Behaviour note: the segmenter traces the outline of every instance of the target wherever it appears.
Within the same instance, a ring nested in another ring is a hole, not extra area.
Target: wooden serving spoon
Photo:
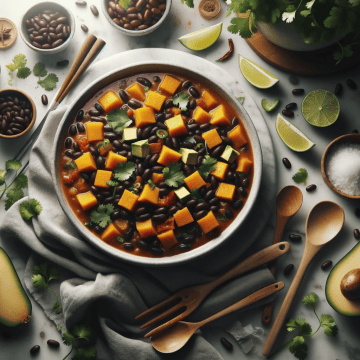
[[[286,226],[289,220],[298,212],[302,205],[303,201],[303,196],[301,191],[298,187],[289,185],[281,189],[277,196],[276,201],[276,225],[274,237],[273,244],[276,244],[281,241]],[[262,323],[266,325],[270,324],[274,305],[274,301],[265,305],[263,312],[262,319]],[[276,266],[276,262],[270,262],[268,267],[273,276],[275,274]]]
[[[344,212],[341,206],[335,203],[328,201],[323,201],[315,205],[309,214],[306,223],[306,240],[304,253],[297,272],[290,287],[272,327],[269,334],[263,349],[263,355],[269,356],[273,346],[281,329],[284,324],[286,318],[309,264],[320,249],[329,242],[339,233],[343,226],[345,218]]]
[[[172,353],[181,349],[188,341],[195,332],[202,326],[219,318],[250,305],[265,298],[278,291],[284,288],[284,282],[279,282],[270,285],[259,290],[241,300],[200,322],[195,323],[180,321],[171,327],[162,332],[151,337],[151,343],[155,349],[162,353]]]

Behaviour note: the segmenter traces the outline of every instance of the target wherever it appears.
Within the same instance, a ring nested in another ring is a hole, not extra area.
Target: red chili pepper
[[[226,60],[231,57],[231,56],[234,51],[234,44],[232,39],[228,39],[229,47],[230,48],[228,52],[223,56],[219,59],[215,61],[220,62],[221,62]]]

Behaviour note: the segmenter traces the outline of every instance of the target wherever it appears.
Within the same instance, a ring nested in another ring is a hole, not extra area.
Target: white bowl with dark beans
[[[32,7],[22,16],[20,26],[20,34],[26,44],[34,50],[43,53],[52,54],[57,53],[65,49],[69,44],[74,34],[75,28],[75,21],[71,12],[66,8],[54,2],[42,2]]]
[[[110,23],[126,35],[135,36],[147,35],[159,27],[169,13],[172,0],[132,0],[127,8],[122,7],[116,0],[102,0],[102,8],[105,16]]]

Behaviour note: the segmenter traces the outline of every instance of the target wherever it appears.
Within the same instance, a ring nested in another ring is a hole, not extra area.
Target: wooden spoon
[[[162,353],[172,353],[181,349],[188,341],[191,337],[200,327],[221,317],[243,308],[263,299],[284,288],[284,282],[279,282],[270,285],[259,290],[241,300],[200,322],[195,323],[179,321],[175,325],[158,334],[151,337],[151,342],[155,349]]]
[[[305,273],[310,263],[319,250],[330,241],[339,233],[343,226],[345,218],[344,212],[341,206],[335,203],[328,201],[323,201],[315,205],[309,214],[306,223],[306,240],[304,253],[297,272],[271,329],[263,349],[263,353],[265,356],[269,356],[279,333],[284,323],[293,301],[300,286]]]
[[[303,201],[303,196],[301,191],[298,187],[294,186],[286,186],[281,189],[277,196],[276,201],[276,225],[274,237],[273,244],[276,244],[281,241],[286,226],[289,220],[298,212],[302,205]],[[274,305],[274,301],[265,305],[263,312],[262,319],[262,323],[266,325],[270,324]],[[273,276],[275,274],[276,266],[275,262],[270,262],[268,267]]]

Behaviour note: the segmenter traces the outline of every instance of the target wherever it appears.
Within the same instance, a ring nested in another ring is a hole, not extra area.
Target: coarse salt
[[[333,145],[328,153],[325,166],[327,176],[332,185],[339,190],[349,195],[360,195],[360,144],[357,144],[348,142]]]

